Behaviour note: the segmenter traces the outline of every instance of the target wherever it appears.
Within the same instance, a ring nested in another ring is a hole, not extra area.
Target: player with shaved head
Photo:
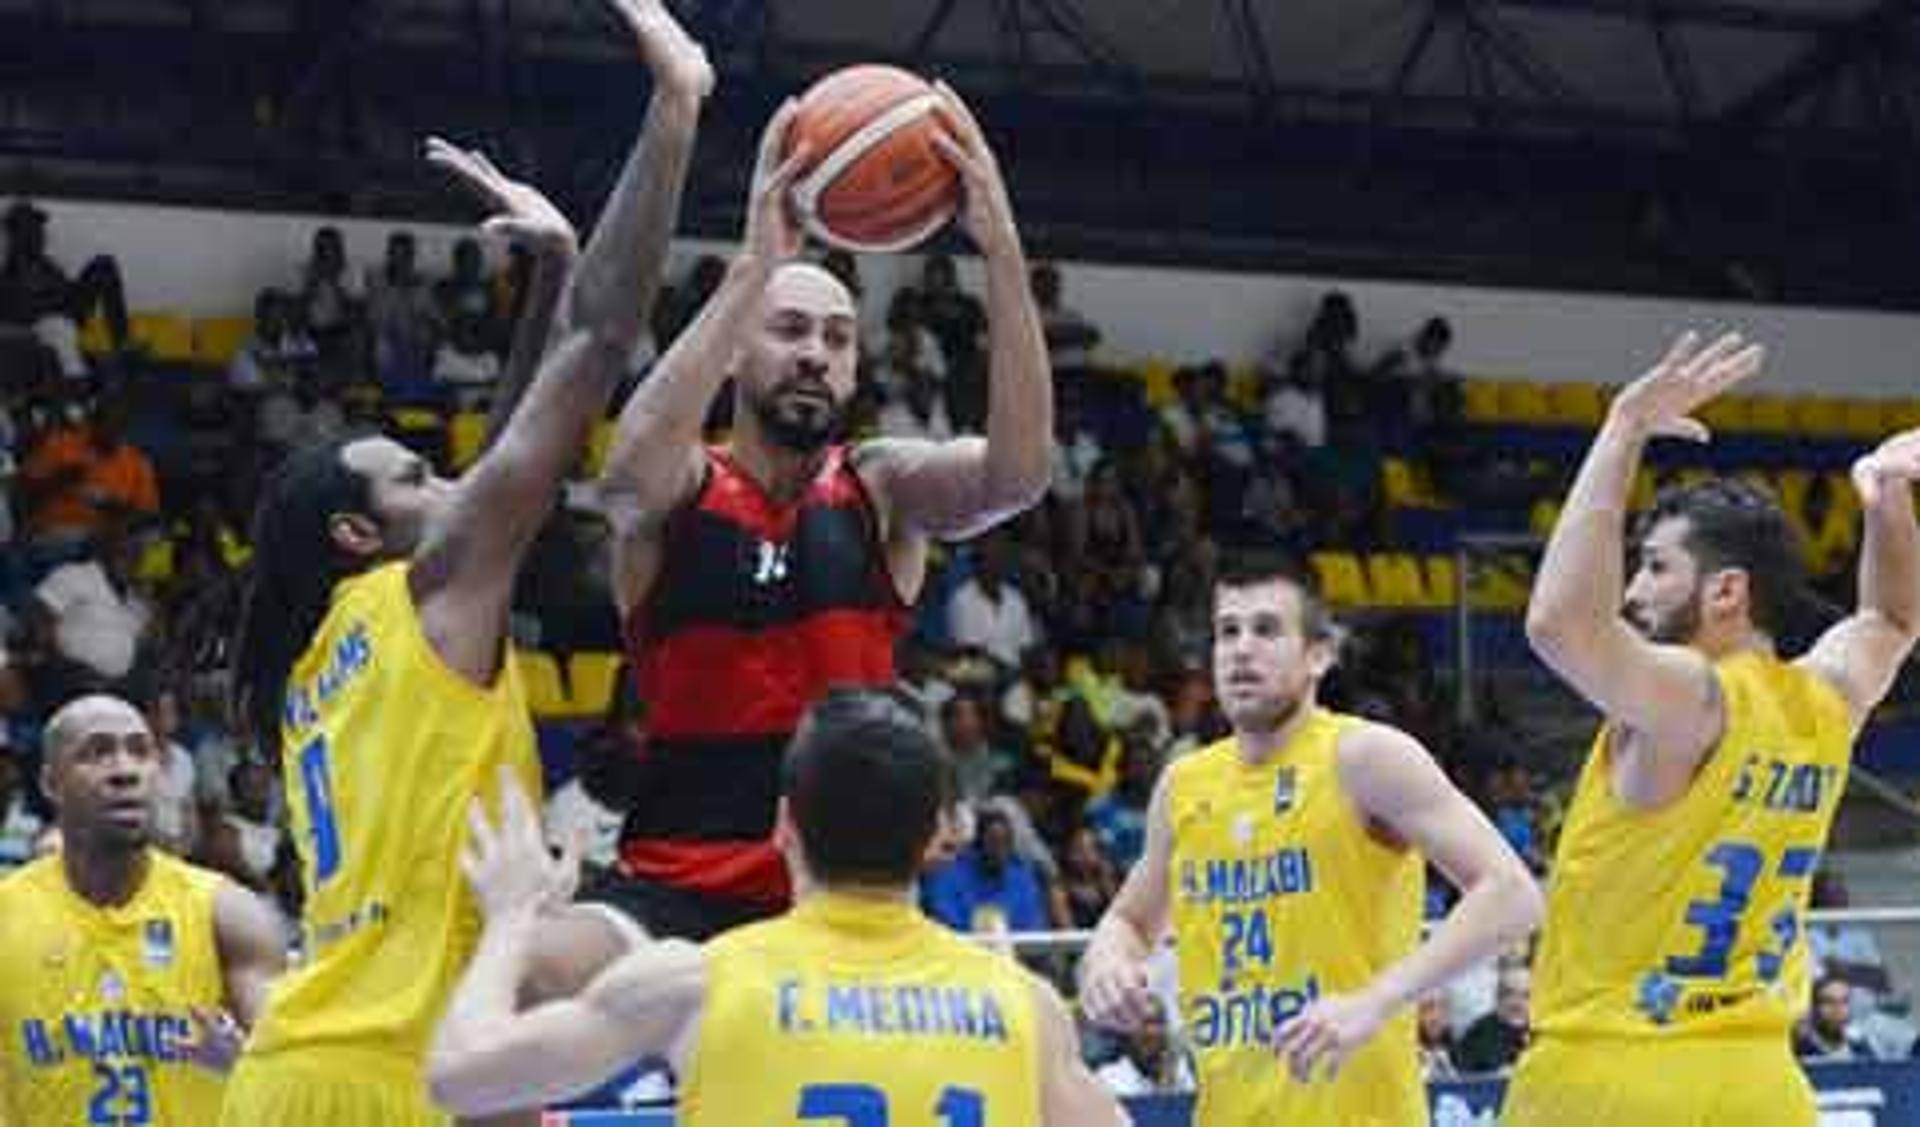
[[[0,882],[0,1027],[8,1032],[0,1057],[0,1122],[22,1124],[85,1123],[213,1123],[219,1119],[227,1072],[265,1000],[268,982],[284,968],[286,935],[275,912],[259,897],[220,875],[171,857],[150,844],[161,747],[138,709],[113,696],[83,696],[58,710],[45,728],[42,788],[55,805],[62,847]]]
[[[744,245],[714,295],[630,400],[619,421],[602,482],[611,524],[615,591],[639,695],[648,702],[647,738],[625,823],[619,879],[593,894],[618,904],[654,932],[696,939],[779,911],[789,899],[786,873],[771,840],[782,750],[806,707],[835,684],[878,685],[893,681],[893,647],[923,582],[929,540],[972,535],[1034,504],[1049,484],[1052,435],[1051,377],[1040,321],[1025,281],[1026,259],[999,169],[977,124],[952,90],[941,89],[942,149],[960,172],[966,194],[961,221],[984,258],[988,283],[991,399],[985,435],[943,442],[884,440],[842,444],[842,423],[855,390],[859,315],[852,295],[830,272],[796,260],[802,244],[788,196],[794,176],[812,154],[804,143],[781,161],[794,104],[781,108],[765,130],[749,201]],[[727,379],[734,385],[733,431],[725,445],[703,446],[703,421]]]

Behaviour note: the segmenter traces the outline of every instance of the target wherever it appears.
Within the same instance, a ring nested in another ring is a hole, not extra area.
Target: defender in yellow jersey
[[[304,963],[276,991],[229,1091],[225,1121],[242,1126],[400,1127],[444,1121],[428,1100],[423,1064],[432,1028],[479,933],[479,915],[456,870],[465,803],[503,767],[537,791],[537,749],[506,634],[516,571],[633,352],[658,282],[711,68],[659,0],[613,0],[652,71],[654,90],[642,136],[571,279],[574,234],[564,217],[532,188],[505,178],[483,155],[431,141],[429,159],[463,179],[501,211],[485,225],[536,250],[535,278],[495,410],[497,437],[461,479],[446,482],[390,438],[360,439],[294,454],[267,489],[256,516],[255,571],[236,644],[236,701],[260,740],[279,753],[306,889]],[[599,914],[584,911],[560,920],[548,935],[558,946],[626,947],[625,935]]]
[[[1122,1110],[1081,1063],[1072,1019],[1051,987],[1003,955],[985,950],[926,919],[914,905],[913,881],[950,791],[951,766],[913,708],[886,691],[840,689],[809,710],[785,757],[776,835],[794,875],[797,906],[778,919],[743,927],[700,946],[668,939],[630,954],[596,979],[582,997],[515,1013],[515,994],[547,902],[568,880],[547,855],[525,800],[511,793],[497,835],[476,808],[469,872],[487,912],[486,934],[440,1030],[432,1061],[433,1090],[442,1104],[468,1116],[536,1105],[587,1090],[645,1051],[667,1052],[682,1079],[678,1121],[686,1127],[730,1127],[824,1121],[861,1127],[1108,1127],[1125,1122]]]
[[[91,695],[60,708],[45,727],[42,787],[57,806],[63,847],[0,882],[0,1124],[202,1125],[218,1121],[227,1071],[264,1000],[268,981],[284,967],[286,936],[267,903],[222,876],[175,859],[149,845],[159,747],[138,710],[117,698]]]
[[[1096,1022],[1127,1029],[1151,1006],[1144,961],[1171,929],[1177,954],[1185,1038],[1197,1057],[1199,1127],[1252,1127],[1256,1124],[1410,1127],[1427,1119],[1409,1002],[1536,925],[1541,894],[1524,867],[1485,817],[1451,785],[1419,743],[1397,729],[1325,710],[1317,704],[1317,684],[1334,660],[1334,628],[1311,586],[1287,568],[1258,562],[1225,573],[1215,591],[1214,678],[1234,735],[1168,767],[1149,808],[1146,850],[1098,927],[1082,965],[1083,1005]],[[1463,897],[1427,944],[1419,943],[1425,856],[1461,888]]]
[[[1920,473],[1920,431],[1898,436],[1855,464],[1854,475],[1866,516],[1858,611],[1828,631],[1796,662],[1782,659],[1805,574],[1792,528],[1773,499],[1740,481],[1712,480],[1663,492],[1641,523],[1636,571],[1622,593],[1622,540],[1628,493],[1644,445],[1655,434],[1706,435],[1689,415],[1714,395],[1759,370],[1763,354],[1731,334],[1698,351],[1690,333],[1652,371],[1619,393],[1584,463],[1542,560],[1528,613],[1528,636],[1545,662],[1606,713],[1561,833],[1534,982],[1533,1037],[1509,1089],[1503,1123],[1532,1127],[1637,1123],[1694,1127],[1800,1127],[1816,1121],[1812,1092],[1789,1048],[1789,1025],[1808,1005],[1808,953],[1801,939],[1812,877],[1845,784],[1854,735],[1912,648],[1920,615],[1920,551],[1910,487]]]

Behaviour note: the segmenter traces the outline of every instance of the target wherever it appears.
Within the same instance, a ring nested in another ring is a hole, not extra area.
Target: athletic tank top
[[[1721,660],[1713,669],[1725,707],[1725,730],[1682,798],[1659,810],[1639,811],[1618,801],[1609,779],[1611,725],[1602,729],[1584,766],[1559,842],[1533,984],[1533,1025],[1539,1035],[1649,1037],[1729,1035],[1783,1037],[1810,994],[1804,918],[1813,874],[1847,778],[1854,726],[1846,701],[1820,676],[1766,655],[1746,653]]]
[[[504,652],[494,685],[483,688],[446,666],[423,632],[403,560],[338,583],[328,614],[290,676],[282,721],[282,775],[306,898],[302,917],[303,963],[277,982],[247,1051],[264,1055],[299,1049],[354,1054],[355,1066],[406,1084],[424,1085],[424,1061],[433,1030],[479,937],[480,914],[458,862],[467,839],[468,803],[478,795],[494,803],[500,766],[508,766],[537,804],[542,780],[533,730],[511,652]]]
[[[1352,994],[1414,949],[1419,937],[1425,867],[1417,854],[1377,839],[1340,784],[1337,759],[1338,741],[1358,720],[1315,708],[1277,755],[1257,766],[1243,761],[1231,736],[1169,766],[1166,807],[1172,833],[1170,887],[1185,1032],[1194,1054],[1200,1087],[1194,1122],[1201,1127],[1260,1124],[1425,1125],[1427,1114],[1411,1009],[1390,1021],[1328,1081],[1294,1082],[1269,1047],[1279,1026],[1326,994]]]
[[[745,1124],[814,1123],[899,1127],[1033,1127],[1041,1121],[1039,1039],[1032,977],[1016,963],[933,923],[908,903],[879,903],[819,893],[780,918],[741,927],[706,946],[708,992],[679,1101],[682,1127],[738,1127]]]
[[[644,604],[625,621],[623,631],[640,698],[647,703],[640,776],[623,830],[622,866],[630,874],[668,885],[779,906],[788,896],[785,866],[768,840],[778,796],[780,759],[803,711],[834,685],[881,686],[894,680],[894,645],[910,621],[888,570],[873,506],[843,447],[831,448],[812,482],[792,503],[777,503],[722,450],[708,450],[706,477],[696,497],[667,526],[660,572]]]
[[[211,1124],[219,1120],[224,1078],[187,1060],[186,1048],[196,1036],[192,1007],[217,1010],[224,1005],[224,984],[216,942],[213,903],[223,877],[149,848],[147,876],[127,904],[110,907],[95,905],[70,890],[59,856],[40,859],[0,882],[0,1052],[0,1124]]]

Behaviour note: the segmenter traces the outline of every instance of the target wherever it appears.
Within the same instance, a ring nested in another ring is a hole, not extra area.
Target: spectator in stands
[[[29,533],[37,542],[71,546],[111,524],[133,518],[158,517],[161,508],[156,471],[145,453],[124,438],[130,404],[125,389],[108,389],[80,420],[45,432],[29,451],[22,466],[21,486]]]
[[[1189,1057],[1173,1046],[1168,1035],[1168,1017],[1165,1003],[1156,1000],[1134,1030],[1125,1037],[1122,1056],[1098,1068],[1096,1076],[1115,1096],[1125,1099],[1147,1096],[1194,1092],[1196,1086]]]
[[[1056,265],[1050,262],[1039,262],[1030,270],[1030,281],[1056,377],[1066,379],[1085,374],[1091,368],[1093,351],[1103,338],[1100,330],[1080,312],[1064,303],[1062,277]]]
[[[1061,856],[1058,877],[1050,887],[1050,913],[1055,927],[1061,929],[1090,929],[1096,925],[1118,889],[1119,877],[1091,827],[1082,825],[1070,835]]]
[[[960,932],[988,935],[1016,931],[1044,930],[1050,923],[1040,877],[1031,863],[1016,854],[1013,827],[1004,813],[988,808],[977,815],[974,843],[952,862],[930,873],[923,882],[922,901],[928,914]]]
[[[311,336],[300,326],[292,299],[280,289],[269,288],[261,291],[255,301],[253,334],[235,354],[228,367],[228,383],[232,387],[246,392],[271,387],[291,387],[317,372],[318,348]]]
[[[1510,1069],[1529,1039],[1530,970],[1521,966],[1508,966],[1500,971],[1496,987],[1494,1008],[1468,1027],[1459,1044],[1456,1060],[1461,1072],[1472,1074],[1503,1072]]]
[[[1130,870],[1143,852],[1148,808],[1153,790],[1165,762],[1164,754],[1159,746],[1142,732],[1134,729],[1123,737],[1119,781],[1110,792],[1092,801],[1087,808],[1086,821],[1105,856],[1119,872]]]
[[[1292,435],[1306,449],[1315,449],[1325,445],[1327,428],[1325,397],[1321,388],[1309,375],[1311,366],[1305,353],[1297,353],[1288,359],[1284,373],[1268,372],[1264,378],[1261,414],[1268,436]]]
[[[181,732],[181,712],[177,693],[171,689],[162,689],[150,696],[144,711],[147,723],[159,751],[154,787],[154,809],[151,828],[157,846],[182,858],[195,857],[200,839],[195,760],[177,738]]]
[[[1884,959],[1871,931],[1858,924],[1809,922],[1807,936],[1817,975],[1842,979],[1852,987],[1852,1004],[1859,1010],[1873,1010],[1881,997],[1893,992]],[[1835,870],[1821,869],[1814,875],[1810,896],[1810,907],[1816,910],[1846,909],[1852,898],[1843,876]]]
[[[1429,1081],[1458,1079],[1459,1071],[1454,1062],[1455,1050],[1448,995],[1443,991],[1436,990],[1422,997],[1419,1002],[1416,1021],[1419,1057],[1423,1079]]]
[[[11,748],[0,746],[0,878],[33,858],[35,842],[45,826],[45,819],[33,807],[24,775],[22,761]]]
[[[1376,364],[1374,378],[1389,387],[1392,404],[1404,435],[1424,453],[1429,443],[1454,428],[1461,420],[1464,402],[1463,380],[1445,365],[1445,355],[1454,340],[1450,323],[1442,317],[1433,317],[1424,322],[1409,346],[1391,350]]]
[[[289,844],[276,813],[276,773],[263,762],[251,759],[240,762],[230,772],[228,788],[232,796],[232,807],[221,812],[209,826],[202,855],[205,863],[257,892],[272,893],[278,888],[277,873]]]
[[[417,268],[417,242],[410,232],[396,230],[388,238],[385,261],[379,272],[369,272],[366,285],[368,324],[372,335],[374,375],[382,387],[390,394],[409,392],[422,383],[433,368],[438,312],[435,296],[426,278]]]
[[[923,265],[919,295],[921,321],[936,340],[945,363],[948,408],[958,428],[975,431],[984,425],[986,402],[986,362],[980,342],[988,324],[984,307],[979,299],[959,286],[954,261],[945,254],[930,254]]]
[[[471,401],[474,389],[490,388],[500,374],[500,358],[496,351],[501,330],[495,321],[490,284],[485,274],[485,258],[478,240],[464,236],[453,246],[451,274],[434,285],[433,296],[442,328],[441,340],[433,361],[433,379],[463,390],[455,398]]]
[[[155,617],[152,605],[133,580],[145,533],[134,534],[117,522],[103,526],[88,557],[53,568],[34,589],[27,616],[33,645],[42,658],[36,688],[43,700],[63,699],[85,691],[114,691],[134,673],[143,648],[152,640]]]
[[[1537,873],[1544,871],[1546,861],[1540,838],[1538,812],[1531,776],[1519,759],[1508,759],[1497,764],[1487,781],[1486,802],[1490,817],[1514,851]]]
[[[364,323],[364,296],[348,267],[343,238],[337,228],[325,226],[315,231],[297,299],[298,317],[318,347],[320,367],[330,381],[347,379],[358,372],[362,351]]]
[[[946,610],[949,637],[955,646],[984,653],[1008,673],[1018,670],[1024,653],[1044,638],[1026,597],[1010,574],[1012,548],[1007,530],[997,529],[977,540],[971,575],[951,593]]]
[[[1288,370],[1319,390],[1324,397],[1327,421],[1332,431],[1366,431],[1365,422],[1370,402],[1368,382],[1352,353],[1359,331],[1357,313],[1350,297],[1342,291],[1325,292],[1298,351],[1288,360]]]
[[[62,373],[72,379],[88,374],[79,347],[80,327],[97,311],[104,317],[113,349],[123,353],[129,346],[129,321],[118,263],[110,257],[99,255],[85,264],[77,277],[71,278],[47,255],[47,213],[30,202],[19,199],[5,211],[3,223],[7,241],[6,258],[0,262],[0,326],[29,331],[56,356]]]
[[[889,328],[887,343],[876,371],[887,402],[878,410],[877,431],[884,437],[945,441],[955,435],[942,383],[928,363],[929,357],[922,342],[927,334],[916,329],[894,326]]]
[[[1190,459],[1198,456],[1203,447],[1204,423],[1208,413],[1207,386],[1202,379],[1202,369],[1192,366],[1182,366],[1173,373],[1175,398],[1160,409],[1159,422],[1181,455]]]
[[[1852,1032],[1851,988],[1846,980],[1836,975],[1828,974],[1820,977],[1814,986],[1810,1011],[1794,1031],[1793,1046],[1795,1055],[1805,1062],[1839,1062],[1873,1060],[1874,1056],[1867,1043]]]
[[[963,804],[976,805],[1003,791],[1011,783],[1016,766],[1013,756],[990,741],[985,711],[978,697],[961,691],[948,699],[939,710],[943,740],[954,771],[955,800]]]
[[[1136,508],[1122,490],[1116,464],[1103,459],[1089,474],[1082,503],[1066,510],[1066,573],[1075,577],[1068,617],[1080,641],[1091,641],[1104,634],[1144,640],[1147,634],[1149,606],[1145,599],[1144,574],[1146,563],[1145,541]]]
[[[1050,497],[1059,502],[1078,502],[1084,493],[1088,477],[1092,470],[1105,456],[1104,446],[1085,411],[1085,394],[1077,381],[1056,385],[1055,420],[1055,436]]]

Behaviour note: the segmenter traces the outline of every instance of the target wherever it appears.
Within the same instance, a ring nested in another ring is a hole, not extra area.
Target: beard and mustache
[[[777,445],[797,453],[808,454],[819,451],[841,434],[848,405],[835,395],[824,379],[813,373],[804,371],[785,378],[763,394],[749,395],[748,405],[764,433]]]
[[[1691,643],[1701,627],[1701,590],[1697,586],[1685,600],[1668,612],[1660,614],[1641,607],[1628,606],[1624,616],[1632,627],[1646,639],[1657,644],[1682,645]]]

